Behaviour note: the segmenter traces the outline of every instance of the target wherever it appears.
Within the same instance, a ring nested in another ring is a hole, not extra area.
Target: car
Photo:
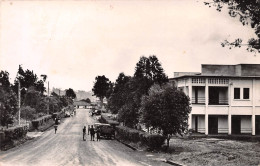
[[[95,110],[94,114],[97,115],[101,115],[101,110]]]
[[[66,111],[65,113],[65,117],[70,117],[71,115],[69,111]]]
[[[100,131],[100,137],[102,138],[106,138],[110,139],[115,138],[115,129],[110,124],[100,123],[96,123],[95,122],[94,127],[96,131],[99,127]]]

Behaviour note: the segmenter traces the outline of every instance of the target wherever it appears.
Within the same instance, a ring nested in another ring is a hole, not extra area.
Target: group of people
[[[93,126],[92,124],[90,128],[88,125],[88,136],[90,133],[91,139],[91,141],[95,141],[95,133],[96,135],[96,141],[100,141],[100,128],[97,127],[96,131]],[[83,141],[86,141],[86,126],[84,126],[83,129]]]

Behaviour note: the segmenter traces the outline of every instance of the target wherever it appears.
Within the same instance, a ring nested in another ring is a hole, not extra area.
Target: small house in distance
[[[260,64],[248,64],[226,65],[220,65],[202,64],[200,73],[175,72],[174,77],[169,81],[174,82],[178,89],[182,91],[190,97],[192,110],[189,116],[188,125],[189,123],[189,129],[193,129],[193,131],[206,134],[245,134],[260,135]]]

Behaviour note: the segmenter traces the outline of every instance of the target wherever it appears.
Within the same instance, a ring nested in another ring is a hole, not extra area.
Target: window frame
[[[234,99],[236,100],[240,100],[241,98],[241,91],[240,93],[241,89],[242,88],[234,87]],[[236,96],[236,89],[238,89],[237,93],[238,92],[239,92]],[[238,95],[238,98],[235,97]]]
[[[250,88],[244,88],[243,89],[243,99],[248,100],[250,99]],[[249,96],[246,96],[247,97],[249,98],[245,98],[245,90],[246,89],[248,89],[248,94],[247,95]]]

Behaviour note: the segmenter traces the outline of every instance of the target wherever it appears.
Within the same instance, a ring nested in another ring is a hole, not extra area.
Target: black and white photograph
[[[0,0],[0,166],[207,166],[260,166],[260,0],[54,0]]]

